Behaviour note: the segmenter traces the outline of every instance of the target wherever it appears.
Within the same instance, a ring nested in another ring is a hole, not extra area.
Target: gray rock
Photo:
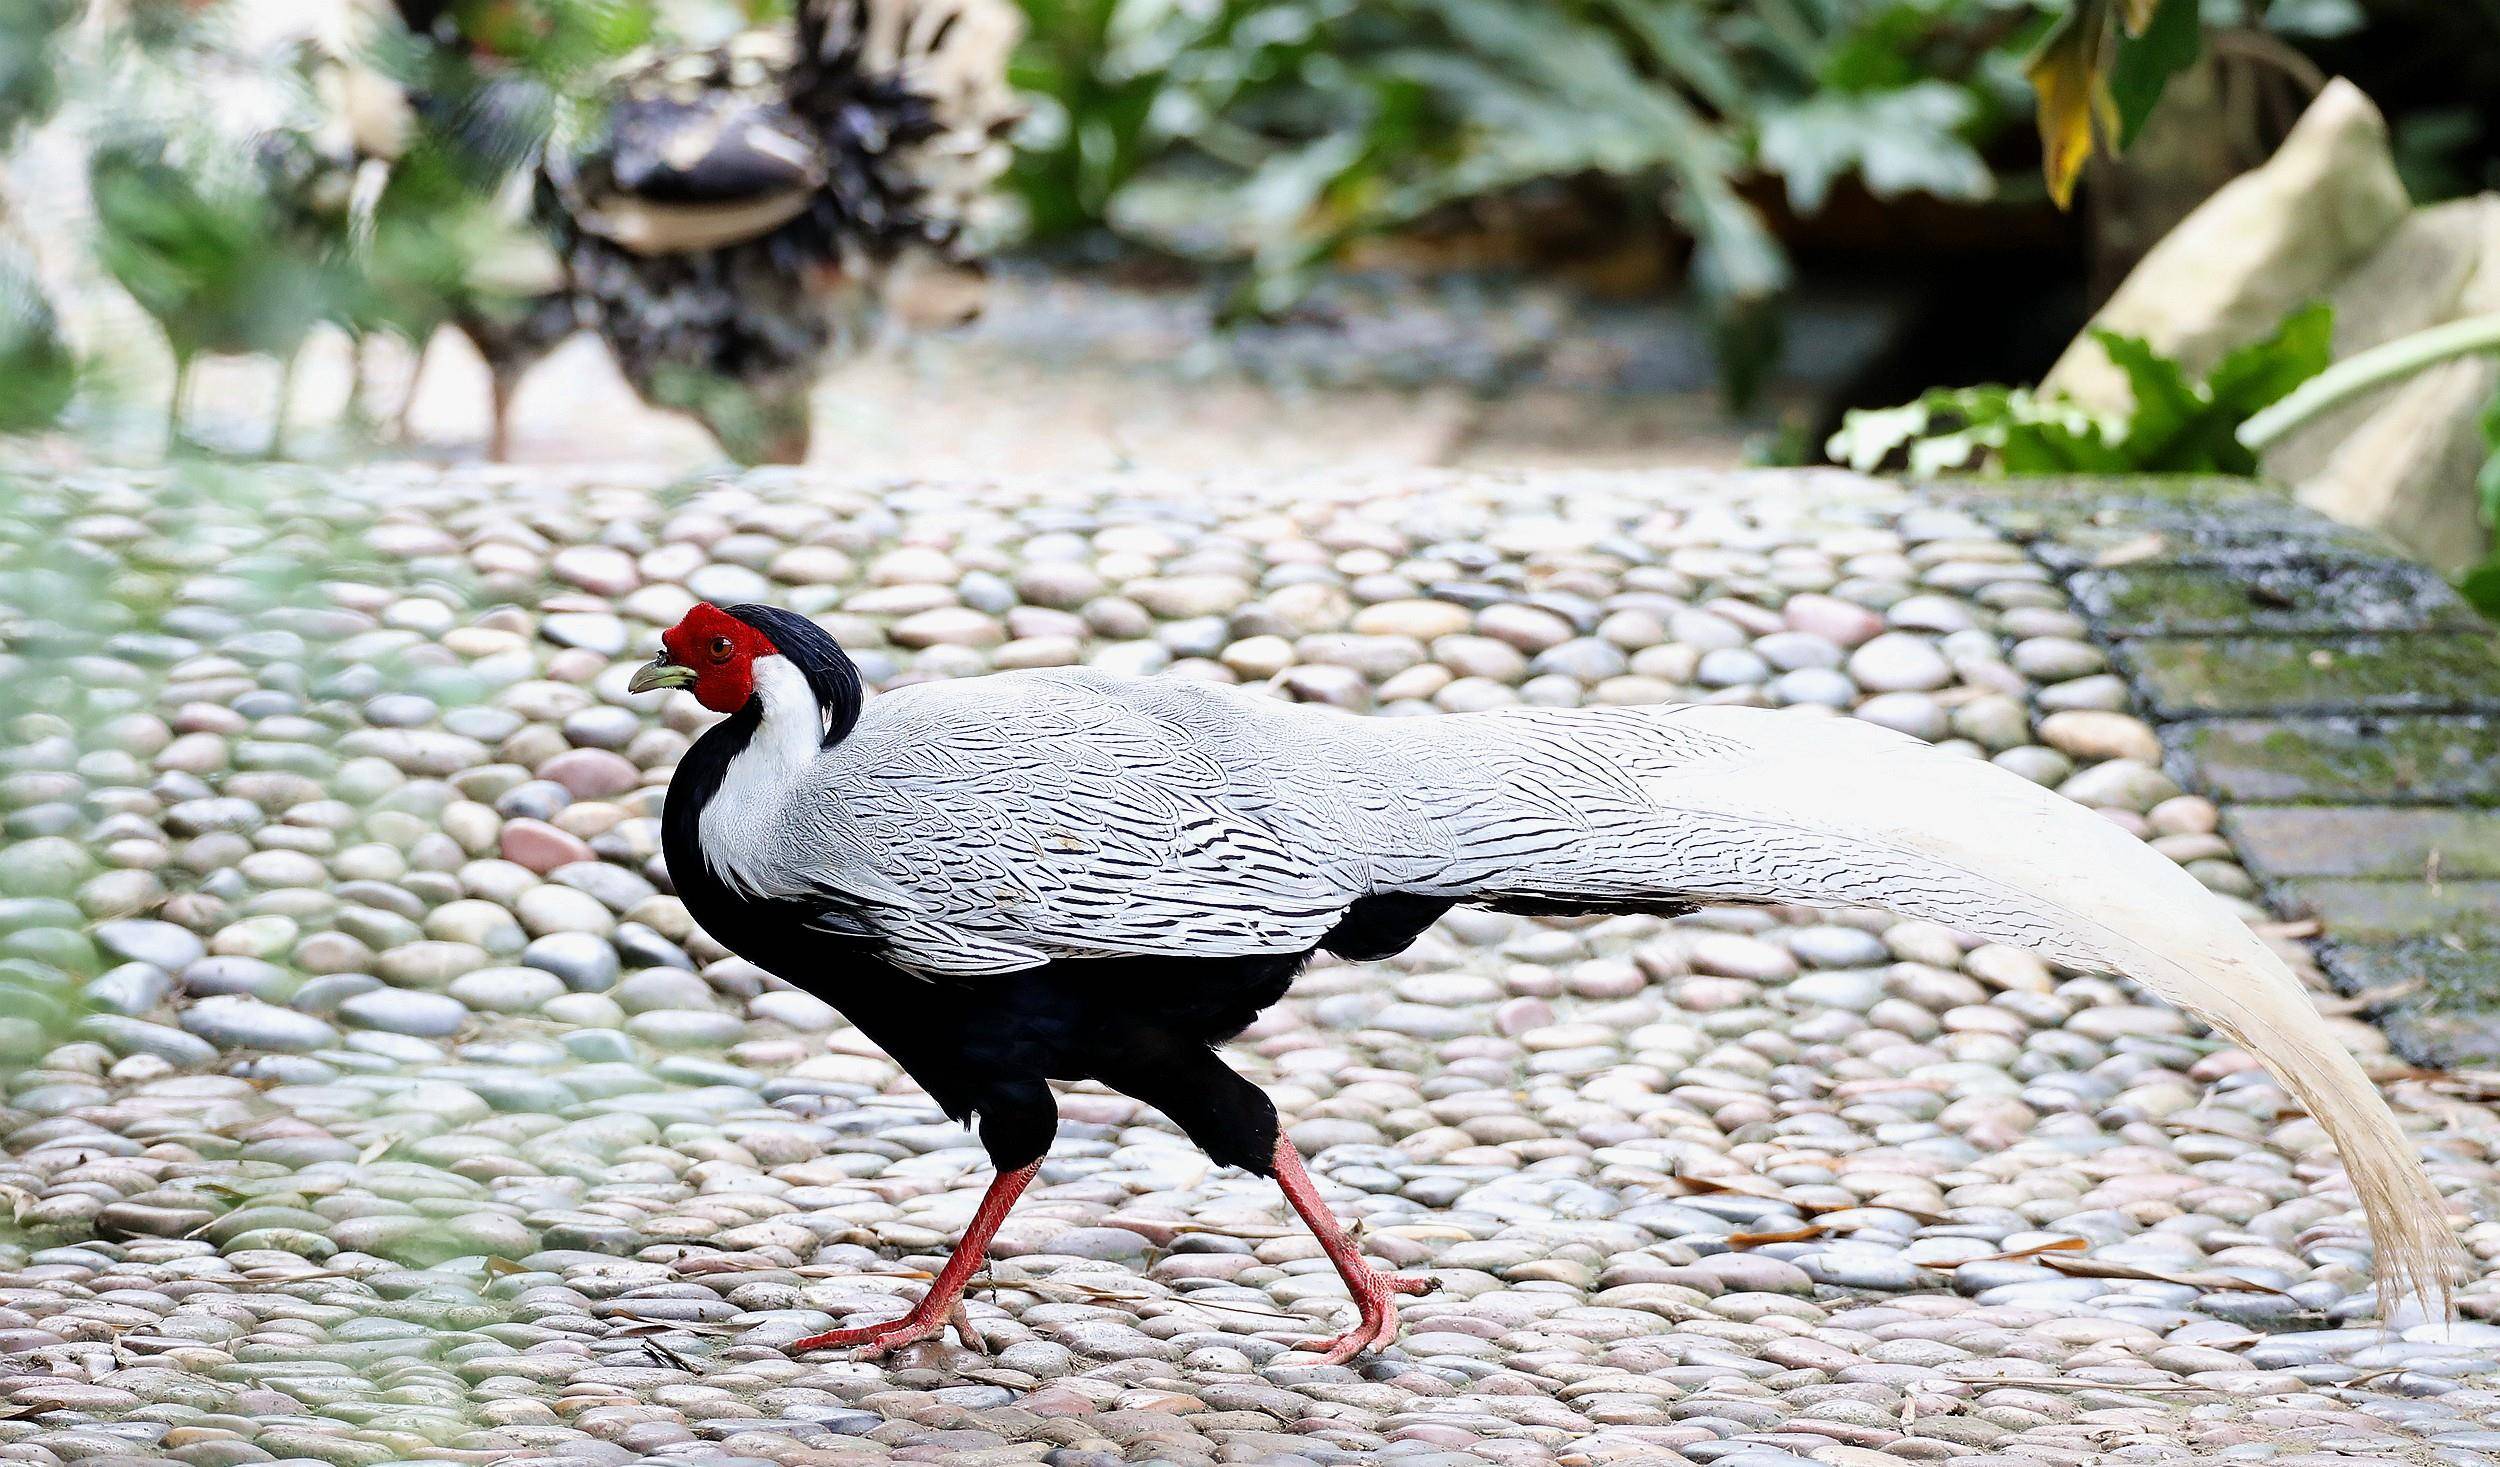
[[[204,944],[192,933],[169,922],[133,919],[98,923],[90,933],[97,946],[113,958],[145,964],[170,972],[179,972],[206,954]]]
[[[299,1054],[338,1044],[338,1031],[325,1020],[238,994],[223,994],[200,999],[183,1010],[179,1018],[183,1029],[223,1049],[256,1049]]]
[[[536,967],[495,967],[471,971],[451,980],[447,990],[449,997],[470,1010],[499,1013],[523,1013],[533,1011],[567,990],[562,978]]]
[[[349,997],[339,1004],[339,1016],[353,1026],[421,1037],[440,1038],[456,1034],[472,1020],[470,1010],[457,998],[439,994],[384,988]]]

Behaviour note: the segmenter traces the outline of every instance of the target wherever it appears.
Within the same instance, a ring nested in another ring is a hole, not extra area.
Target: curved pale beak
[[[658,690],[683,688],[691,685],[696,679],[693,670],[668,660],[664,653],[635,671],[628,683],[627,690],[632,695]]]

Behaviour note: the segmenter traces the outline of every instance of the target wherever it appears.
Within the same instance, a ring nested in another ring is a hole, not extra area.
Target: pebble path
[[[987,1174],[979,1148],[827,1007],[724,953],[668,894],[655,820],[668,772],[708,714],[623,694],[627,674],[692,600],[769,599],[823,617],[878,684],[1070,663],[1248,684],[1381,717],[1495,706],[1702,699],[1826,707],[1993,759],[2134,829],[2229,901],[2251,892],[2205,801],[2179,791],[2081,622],[2023,551],[1959,512],[1848,474],[1377,473],[1248,482],[1129,473],[1055,482],[845,483],[765,473],[683,486],[621,474],[203,469],[19,479],[0,492],[0,689],[0,1461],[35,1463],[1009,1463],[1784,1464],[2500,1461],[2500,1113],[2473,1087],[2406,1075],[2358,1020],[2345,1035],[2384,1075],[2476,1257],[2458,1326],[2370,1327],[2366,1240],[2324,1137],[2244,1055],[2128,987],[1871,914],[1745,911],[1558,923],[1459,913],[1393,963],[1319,965],[1229,1053],[1274,1095],[1324,1187],[1376,1257],[1438,1279],[1391,1352],[1331,1368],[1280,1343],[1342,1323],[1343,1289],[1267,1183],[1214,1168],[1150,1110],[1084,1087],[1064,1095],[1062,1137],[970,1304],[987,1353],[931,1342],[878,1363],[782,1353],[789,1339],[898,1311],[965,1220]]]

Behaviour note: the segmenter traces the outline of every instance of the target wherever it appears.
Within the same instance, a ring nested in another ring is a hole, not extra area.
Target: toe
[[[947,1323],[951,1324],[963,1345],[976,1354],[987,1356],[989,1352],[986,1341],[975,1327],[962,1300],[957,1298],[947,1315]]]
[[[1296,1342],[1293,1348],[1310,1351],[1320,1356],[1318,1364],[1335,1365],[1344,1363],[1367,1348],[1369,1331],[1359,1327],[1340,1336],[1308,1339]]]
[[[866,1348],[876,1352],[888,1349],[931,1332],[937,1325],[924,1326],[914,1315],[908,1315],[870,1325],[836,1329],[798,1340],[787,1348],[792,1354],[831,1349]]]
[[[845,1329],[826,1332],[796,1340],[786,1347],[789,1354],[800,1354],[821,1350],[847,1348],[861,1344],[873,1337],[874,1331],[865,1329]]]
[[[1387,1348],[1395,1339],[1399,1325],[1393,1312],[1379,1317],[1365,1317],[1346,1332],[1332,1337],[1303,1339],[1292,1342],[1289,1348],[1310,1351],[1320,1356],[1319,1364],[1343,1364],[1359,1355]]]

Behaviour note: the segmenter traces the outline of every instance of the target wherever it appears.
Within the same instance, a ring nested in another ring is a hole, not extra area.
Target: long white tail
[[[2238,1042],[2304,1103],[2335,1142],[2375,1236],[2383,1312],[2409,1300],[2445,1315],[2459,1251],[2442,1203],[2377,1089],[2331,1031],[2294,975],[2239,919],[2176,865],[2109,821],[2012,773],[1853,719],[1741,707],[1699,706],[1621,714],[1561,714],[1546,728],[1580,752],[1600,745],[1655,818],[1602,824],[1590,842],[1525,862],[1477,891],[1578,891],[1597,898],[1668,894],[1878,908],[2029,948],[2070,967],[2131,977]],[[1503,741],[1527,758],[1535,737]],[[1632,752],[1630,717],[1640,720],[1640,752]]]

